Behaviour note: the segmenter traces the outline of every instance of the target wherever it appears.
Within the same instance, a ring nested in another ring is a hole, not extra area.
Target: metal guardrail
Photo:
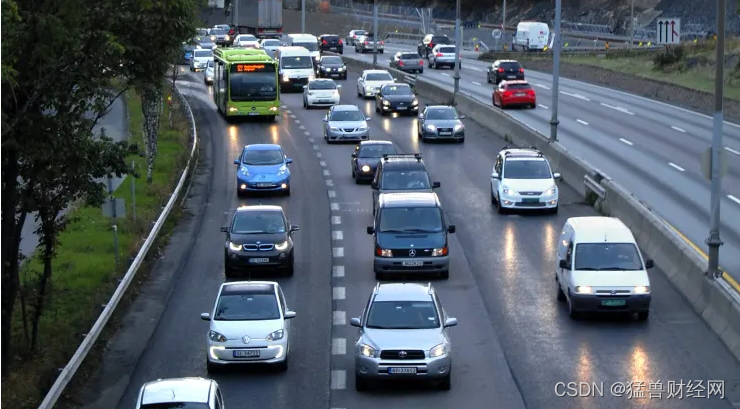
[[[416,80],[417,76],[415,75],[407,74],[405,75],[404,76],[404,81],[405,83],[410,85],[412,88],[415,87],[416,83]]]
[[[191,128],[192,146],[190,156],[179,180],[170,198],[128,270],[98,318],[89,332],[85,337],[73,356],[57,378],[42,402],[38,409],[52,409],[67,386],[103,331],[129,286],[133,281],[166,220],[176,203],[190,172],[197,146],[198,138],[192,109],[179,89],[175,86],[175,93],[184,110]]]
[[[601,199],[605,199],[606,192],[605,188],[600,185],[595,179],[588,175],[584,175],[584,179],[583,182],[587,191],[593,193]]]

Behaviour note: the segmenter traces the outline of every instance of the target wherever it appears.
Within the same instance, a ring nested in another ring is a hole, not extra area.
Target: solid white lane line
[[[675,126],[671,126],[672,129],[682,133],[683,133],[687,132],[683,129]]]
[[[333,317],[332,315],[333,321],[333,325],[346,325],[346,312],[344,311],[333,311]]]
[[[586,126],[590,125],[589,124],[588,122],[578,119],[576,119],[576,121]]]
[[[330,203],[330,209],[333,211],[338,211],[339,209],[339,204],[337,203]]]
[[[329,170],[325,170],[327,169],[323,170],[323,175],[325,176],[329,176],[331,175]]]
[[[536,83],[534,84],[533,85],[540,88],[547,89],[547,90],[551,89],[550,87],[543,84]]]
[[[345,355],[347,351],[346,350],[346,338],[333,338],[332,341],[332,355]]]
[[[332,290],[332,295],[334,300],[344,300],[346,297],[346,291],[345,287],[334,287]]]
[[[442,73],[440,74],[448,77],[450,76],[450,75],[446,73]]]
[[[668,165],[679,171],[684,172],[685,170],[685,169],[671,162],[668,163]]]
[[[343,240],[343,232],[341,231],[332,231],[332,239],[338,241]]]
[[[332,180],[328,179],[325,181],[327,186],[329,187],[333,187],[334,185]]]
[[[600,103],[600,105],[617,111],[631,115],[633,115],[635,114],[631,112],[625,108],[617,106],[615,106],[603,103]]]
[[[633,143],[628,140],[627,140],[623,138],[619,138],[620,141],[626,144],[631,146],[634,145]]]
[[[570,93],[565,91],[560,91],[560,93],[576,98],[586,101],[592,101],[586,97],[579,94]]]
[[[347,376],[345,370],[331,370],[331,377],[330,386],[332,390],[342,390],[346,389],[346,384]]]
[[[336,196],[336,191],[330,190],[329,189],[328,194],[329,198],[335,198]]]
[[[341,216],[332,216],[331,219],[331,224],[336,225],[342,224],[341,223]]]
[[[724,148],[724,149],[731,153],[735,154],[740,156],[740,151],[738,151],[734,149],[727,147]]]
[[[732,195],[727,195],[728,198],[739,205],[740,205],[740,198],[738,198]]]
[[[475,85],[481,86],[482,84],[478,82],[472,81],[471,82]]]
[[[549,107],[545,105],[541,104],[538,104],[539,107],[545,109],[549,109]]]
[[[344,277],[345,274],[345,270],[344,266],[333,266],[332,269],[332,276],[335,277],[339,278]]]

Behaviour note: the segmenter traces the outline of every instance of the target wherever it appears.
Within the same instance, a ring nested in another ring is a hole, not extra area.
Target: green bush
[[[668,47],[663,51],[658,52],[654,58],[654,67],[661,70],[673,65],[683,60],[685,53],[685,48],[680,45],[673,47]]]

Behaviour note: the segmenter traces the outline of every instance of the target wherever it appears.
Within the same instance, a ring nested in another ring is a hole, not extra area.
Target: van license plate
[[[539,203],[540,200],[537,198],[523,198],[522,201],[524,203]]]
[[[440,132],[439,134],[442,136],[451,136],[451,132]]]
[[[423,261],[403,261],[402,264],[402,266],[409,267],[414,267],[423,266]]]
[[[397,110],[407,110],[407,107],[399,107],[401,106],[397,107]]]
[[[602,306],[614,307],[625,306],[626,304],[626,300],[602,300],[601,303]]]
[[[260,350],[258,349],[252,349],[248,350],[234,350],[233,353],[233,357],[238,358],[248,358],[259,357],[260,355]]]
[[[413,367],[403,367],[399,368],[389,368],[388,370],[389,374],[416,374],[417,372],[417,368]]]

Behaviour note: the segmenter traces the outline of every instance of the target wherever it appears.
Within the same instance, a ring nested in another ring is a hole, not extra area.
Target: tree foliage
[[[120,175],[129,171],[124,161],[130,146],[125,142],[117,143],[93,133],[94,126],[121,93],[132,87],[139,91],[161,89],[174,52],[193,33],[199,0],[38,0],[27,2],[2,0],[3,39],[2,44],[2,221],[2,373],[7,375],[11,357],[11,324],[19,286],[19,274],[21,230],[29,214],[36,214],[40,253],[45,268],[38,279],[34,310],[36,321],[43,311],[59,232],[64,228],[67,219],[59,213],[72,202],[81,198],[97,204],[103,199],[103,180],[110,175]]]

